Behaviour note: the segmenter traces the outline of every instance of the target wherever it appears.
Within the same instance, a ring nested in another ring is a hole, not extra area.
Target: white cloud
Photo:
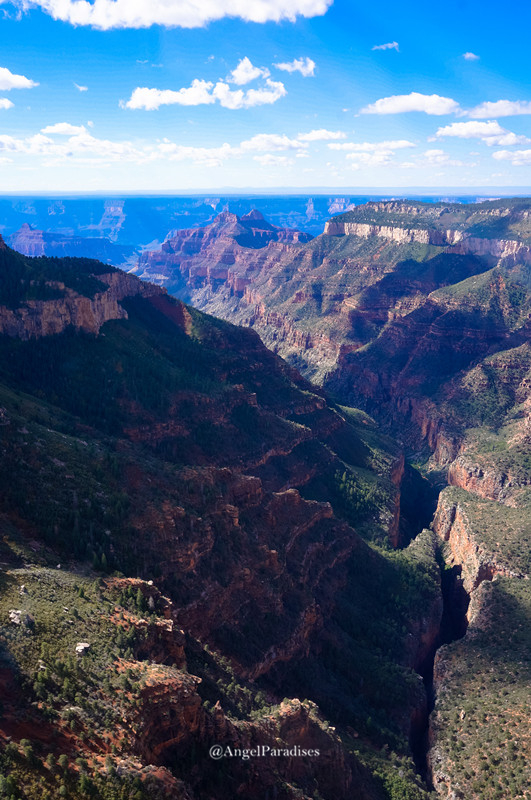
[[[341,131],[329,131],[325,129],[319,129],[317,130],[313,130],[307,133],[298,135],[298,140],[303,142],[322,141],[344,139],[347,135]]]
[[[265,86],[258,89],[239,90],[231,90],[228,84],[219,80],[215,85],[211,82],[194,79],[190,87],[177,90],[166,90],[152,89],[145,87],[137,87],[127,102],[120,101],[121,108],[155,110],[164,105],[174,105],[193,106],[218,102],[223,107],[230,109],[250,108],[254,106],[273,103],[287,94],[283,83],[266,79]]]
[[[417,169],[431,167],[453,166],[456,167],[473,167],[477,165],[469,161],[466,163],[456,159],[451,158],[451,156],[442,149],[430,149],[418,156],[414,156],[412,161],[402,162],[399,166],[402,168],[409,169],[413,168]],[[442,175],[443,173],[436,173]]]
[[[405,140],[386,140],[388,141],[353,143],[355,142],[332,143],[328,144],[328,148],[335,151],[346,152],[346,158],[353,169],[358,169],[362,167],[373,167],[389,165],[393,163],[392,159],[395,154],[395,150],[416,147],[415,143]]]
[[[324,15],[334,0],[188,0],[184,3],[173,0],[95,0],[94,4],[87,0],[9,0],[23,10],[38,8],[56,19],[76,25],[87,25],[103,30],[118,28],[146,28],[156,25],[187,28],[202,27],[211,22],[227,17],[236,17],[245,21],[263,23],[270,21],[278,22],[285,19],[293,21],[299,16],[308,17]],[[2,4],[8,0],[0,0]]]
[[[464,162],[457,160],[451,158],[448,153],[440,149],[429,149],[424,152],[422,161],[418,165],[423,166],[422,162],[430,166],[439,166],[443,165],[450,166],[465,166]],[[471,166],[470,164],[466,166]]]
[[[255,151],[271,151],[298,150],[308,146],[303,142],[299,136],[297,139],[291,139],[284,134],[258,134],[249,139],[240,143],[240,150],[244,152]]]
[[[485,102],[468,111],[466,115],[474,119],[510,116],[525,115],[531,114],[531,101],[518,101],[501,100],[494,102]]]
[[[270,71],[266,68],[255,67],[248,57],[244,57],[238,64],[236,68],[232,71],[226,81],[241,85],[246,84],[259,77],[268,78],[270,75]]]
[[[513,166],[531,166],[531,148],[526,150],[509,151],[505,150],[497,151],[492,154],[494,159],[501,160],[506,160],[511,162]]]
[[[22,75],[11,73],[10,70],[4,67],[0,67],[0,91],[8,91],[12,89],[18,89],[33,88],[39,85],[39,84]]]
[[[213,87],[213,83],[198,79],[194,79],[190,87],[181,89],[177,91],[171,90],[166,90],[152,89],[145,87],[137,87],[133,92],[130,99],[126,102],[121,101],[120,105],[125,108],[134,109],[156,110],[162,105],[177,104],[187,106],[193,106],[203,104],[210,104],[216,102],[211,93]]]
[[[389,150],[380,150],[382,151],[368,152],[356,152],[347,154],[347,159],[353,162],[354,165],[361,166],[383,166],[391,164],[391,159],[393,155],[393,152]]]
[[[100,166],[120,162],[144,164],[161,160],[166,161],[188,162],[204,166],[219,166],[229,159],[241,159],[251,157],[264,165],[293,164],[292,156],[306,157],[311,144],[299,138],[293,139],[283,134],[261,133],[234,145],[226,143],[216,147],[198,147],[180,144],[167,138],[153,142],[140,144],[129,141],[113,141],[96,137],[83,126],[77,126],[64,122],[45,127],[37,134],[24,138],[18,138],[8,135],[0,135],[0,159],[19,154],[27,165],[29,156],[48,159],[40,164],[56,166],[63,164],[95,165]]]
[[[395,49],[398,53],[399,49],[399,43],[395,41],[383,44],[374,46],[371,49],[374,51]]]
[[[60,122],[46,127],[41,130],[41,133],[45,134],[74,135],[83,133],[86,130],[84,126],[76,126],[66,122]]]
[[[416,92],[412,92],[407,95],[398,95],[382,98],[378,100],[374,103],[362,108],[360,113],[367,114],[393,114],[416,111],[426,113],[432,115],[443,115],[457,112],[459,109],[459,105],[455,100],[435,94],[431,95],[426,95]]]
[[[196,164],[210,167],[215,166],[219,166],[230,157],[238,154],[238,150],[226,143],[216,148],[195,147],[179,145],[165,138],[156,148],[152,155],[152,158],[162,158],[173,161],[191,161]]]
[[[300,72],[303,77],[309,77],[314,75],[316,64],[312,59],[306,57],[293,60],[292,62],[287,62],[275,63],[274,66],[278,69],[289,73]]]
[[[438,129],[435,138],[450,137],[465,138],[463,139],[475,138],[480,139],[490,146],[506,146],[531,143],[531,140],[524,136],[517,135],[501,127],[497,121],[492,120],[487,122],[474,121],[453,123],[447,126]]]
[[[95,138],[84,129],[64,141],[57,142],[42,133],[20,139],[7,135],[0,135],[0,152],[12,154],[23,154],[25,158],[29,156],[41,156],[54,157],[63,162],[68,161],[84,161],[92,164],[103,158],[115,161],[130,161],[139,162],[149,160],[152,156],[152,148],[137,148],[131,142],[125,141],[117,142]]]
[[[9,99],[5,98],[0,98],[0,109],[2,109],[6,110],[13,107],[14,105]]]
[[[334,150],[361,152],[367,152],[381,150],[392,150],[408,148],[417,146],[414,143],[407,140],[391,140],[372,143],[367,142],[361,143],[333,143],[328,145],[329,149]]]
[[[471,61],[475,61],[480,59],[480,57],[472,52],[467,51],[463,55],[463,59]]]
[[[73,84],[79,92],[84,92],[88,91],[88,87],[83,85],[80,85],[75,82]]]
[[[231,90],[228,84],[220,81],[214,87],[212,95],[212,103],[217,99],[222,107],[234,110],[242,108],[244,105],[246,94],[245,90]]]
[[[266,88],[250,89],[246,91],[241,90],[231,91],[229,86],[221,81],[217,83],[212,92],[212,96],[219,101],[221,106],[230,109],[248,108],[260,105],[271,104],[275,102],[287,94],[286,90],[283,83],[265,79]]]
[[[252,158],[262,166],[288,166],[293,163],[291,159],[285,156],[281,156],[270,154],[261,155],[255,156]]]

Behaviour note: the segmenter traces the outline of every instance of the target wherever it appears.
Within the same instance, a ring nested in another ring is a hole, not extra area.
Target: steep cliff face
[[[84,297],[60,282],[48,282],[48,287],[65,296],[61,299],[41,301],[37,300],[27,300],[20,308],[10,309],[5,307],[0,310],[0,334],[24,340],[59,334],[70,328],[88,333],[97,334],[105,323],[111,320],[126,319],[127,313],[120,303],[125,297],[138,296],[146,297],[159,295],[161,291],[157,288],[139,283],[122,273],[111,273],[97,276],[100,281],[108,285],[109,289],[95,294],[93,298]]]
[[[417,243],[444,246],[453,245],[461,241],[463,235],[461,231],[447,230],[443,231],[400,227],[395,227],[387,225],[373,225],[366,223],[347,222],[331,220],[325,224],[324,233],[333,236],[341,235],[356,236],[361,238],[378,237],[402,244],[417,242]]]
[[[491,580],[497,575],[522,578],[527,576],[530,558],[515,551],[525,530],[526,523],[522,519],[523,512],[501,508],[495,503],[478,500],[471,494],[448,489],[442,491],[433,524],[434,530],[441,539],[448,544],[448,563],[461,567],[465,591],[471,593],[484,580]],[[500,532],[497,527],[500,523],[504,525],[504,530]]]
[[[441,798],[467,797],[491,787],[493,779],[502,787],[512,786],[515,796],[524,796],[529,774],[516,775],[511,767],[515,760],[527,763],[529,740],[520,727],[527,715],[525,697],[528,693],[529,637],[521,632],[528,629],[531,612],[529,585],[531,558],[529,546],[529,493],[504,491],[504,482],[495,470],[469,466],[473,453],[467,453],[466,460],[461,456],[450,468],[449,473],[455,483],[465,486],[466,490],[451,485],[441,493],[433,524],[434,530],[443,542],[447,566],[452,568],[454,613],[459,614],[462,639],[439,649],[435,657],[434,672],[435,707],[430,718],[428,769],[434,789]]]
[[[0,334],[23,340],[60,334],[69,328],[97,335],[105,322],[115,319],[127,319],[127,313],[120,303],[127,297],[151,297],[164,293],[157,287],[142,283],[135,278],[113,268],[106,273],[104,265],[92,261],[80,262],[64,262],[66,268],[57,270],[54,262],[47,259],[39,259],[32,262],[26,261],[7,248],[2,239],[0,243],[0,260],[2,272],[0,295]]]
[[[449,465],[447,478],[450,485],[459,487],[483,498],[498,501],[513,507],[517,505],[518,498],[530,484],[531,476],[514,465],[512,471],[510,464],[506,470],[500,470],[495,463],[490,463],[485,459],[481,459],[487,462],[484,466],[478,463],[477,457],[472,454],[459,456]]]
[[[513,240],[470,236],[466,231],[456,230],[420,229],[386,225],[373,225],[368,223],[346,222],[335,220],[331,220],[326,223],[324,233],[333,236],[354,236],[362,238],[378,237],[402,244],[416,243],[427,244],[447,248],[447,252],[463,255],[492,256],[499,258],[516,257],[522,263],[531,264],[531,247],[519,241]]]

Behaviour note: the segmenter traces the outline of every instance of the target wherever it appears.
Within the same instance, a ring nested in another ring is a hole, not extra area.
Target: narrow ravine
[[[437,650],[442,646],[463,638],[469,625],[467,615],[470,597],[463,585],[460,566],[450,567],[445,563],[441,548],[437,555],[440,571],[441,589],[443,604],[442,616],[437,635],[433,644],[415,671],[422,677],[426,694],[426,703],[423,709],[413,718],[410,733],[409,742],[417,772],[431,791],[433,788],[428,764],[429,736],[429,717],[435,706],[434,679],[434,666]],[[437,506],[440,493],[447,483],[439,478],[435,483],[420,475],[415,471],[410,469],[405,472],[404,490],[401,503],[401,515],[406,518],[410,534],[404,543],[418,535],[422,529],[431,527]]]
[[[412,727],[410,735],[410,745],[418,774],[422,777],[429,789],[433,790],[427,757],[429,748],[429,719],[435,703],[435,695],[433,686],[434,664],[437,651],[440,647],[463,638],[466,633],[468,625],[467,613],[470,600],[470,596],[463,586],[460,566],[447,567],[440,553],[439,557],[441,572],[441,586],[443,601],[443,612],[438,635],[433,646],[417,670],[422,677],[426,692],[427,703],[423,714],[417,719]]]

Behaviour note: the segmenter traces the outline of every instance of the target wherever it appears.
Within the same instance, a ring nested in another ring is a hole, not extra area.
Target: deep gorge
[[[426,707],[424,713],[413,721],[410,737],[410,744],[417,771],[432,792],[433,787],[428,760],[428,754],[430,747],[430,716],[435,706],[434,675],[435,658],[440,647],[461,639],[465,636],[468,625],[467,614],[470,598],[463,586],[460,566],[447,567],[439,550],[439,560],[441,571],[441,587],[443,602],[443,611],[437,638],[433,646],[417,669],[423,680],[426,693]]]

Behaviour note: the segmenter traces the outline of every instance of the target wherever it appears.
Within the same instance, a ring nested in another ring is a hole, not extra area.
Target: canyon
[[[102,798],[114,779],[160,797],[307,797],[412,798],[525,797],[530,743],[526,727],[529,663],[530,403],[530,202],[517,200],[466,205],[391,201],[361,205],[327,222],[320,236],[270,224],[256,209],[240,216],[225,210],[207,226],[172,231],[159,249],[144,251],[130,274],[85,260],[24,259],[3,245],[0,363],[4,477],[2,554],[9,587],[0,609],[5,617],[13,607],[45,624],[38,584],[77,608],[76,640],[90,642],[96,628],[91,604],[101,604],[102,652],[83,659],[86,675],[52,666],[64,643],[42,656],[47,678],[29,689],[36,751],[44,758],[46,744],[36,733],[39,715],[55,715],[57,728],[90,766],[65,773],[70,792],[85,770]],[[278,742],[320,749],[325,760],[255,764],[251,772],[235,759],[214,766],[206,751],[217,741],[241,748]],[[82,698],[91,680],[104,686],[99,705],[109,710],[107,722],[84,700],[69,733],[67,704],[57,691],[66,674]],[[22,741],[8,661],[0,687],[6,712],[0,720],[0,736]],[[40,672],[35,654],[22,659],[23,628],[5,639],[24,676]],[[14,775],[22,775],[24,744],[9,761]],[[88,561],[98,578],[76,567]],[[49,571],[58,558],[70,566]],[[237,328],[200,311],[238,323]]]
[[[208,238],[198,253],[188,249],[189,231],[176,232],[160,253],[143,253],[135,273],[154,280],[203,309],[257,330],[265,343],[340,400],[365,410],[402,441],[407,451],[426,463],[428,477],[447,488],[441,492],[433,523],[449,571],[446,601],[455,608],[454,622],[444,622],[433,657],[437,703],[431,717],[428,761],[422,768],[434,790],[444,798],[479,796],[489,785],[482,780],[481,756],[470,756],[476,769],[464,769],[448,729],[448,694],[458,703],[465,680],[458,661],[466,662],[476,640],[488,635],[496,642],[504,610],[496,598],[506,593],[520,596],[529,619],[528,583],[530,522],[529,351],[531,301],[529,279],[531,227],[529,201],[499,202],[463,207],[393,202],[370,203],[327,222],[324,233],[308,243],[269,244],[257,252],[239,246],[226,230],[215,243],[231,257],[220,262]],[[498,662],[499,682],[518,685],[507,690],[516,714],[524,712],[519,681],[515,680],[511,647]],[[497,759],[500,787],[516,781],[502,757]],[[485,687],[487,665],[486,652],[477,657]],[[473,747],[474,737],[468,729],[463,748]],[[477,687],[472,687],[468,704],[473,703]],[[526,738],[519,743],[527,753]],[[488,714],[482,722],[488,731]],[[459,730],[468,727],[458,719]]]
[[[139,797],[227,797],[236,788],[240,797],[358,797],[372,800],[403,786],[424,797],[407,745],[411,721],[425,709],[426,697],[413,669],[432,640],[441,608],[433,534],[426,533],[395,556],[390,543],[406,542],[415,516],[400,507],[403,480],[421,480],[404,464],[403,453],[365,413],[336,405],[264,346],[256,334],[204,315],[155,286],[88,259],[27,258],[1,246],[0,306],[1,501],[1,734],[3,775],[31,799],[42,785],[50,795],[58,785],[74,796],[112,797],[112,792]],[[242,749],[262,745],[319,750],[321,757],[258,762],[250,772],[242,759],[227,759],[221,767],[207,755],[216,743]],[[392,751],[380,751],[385,739]]]

